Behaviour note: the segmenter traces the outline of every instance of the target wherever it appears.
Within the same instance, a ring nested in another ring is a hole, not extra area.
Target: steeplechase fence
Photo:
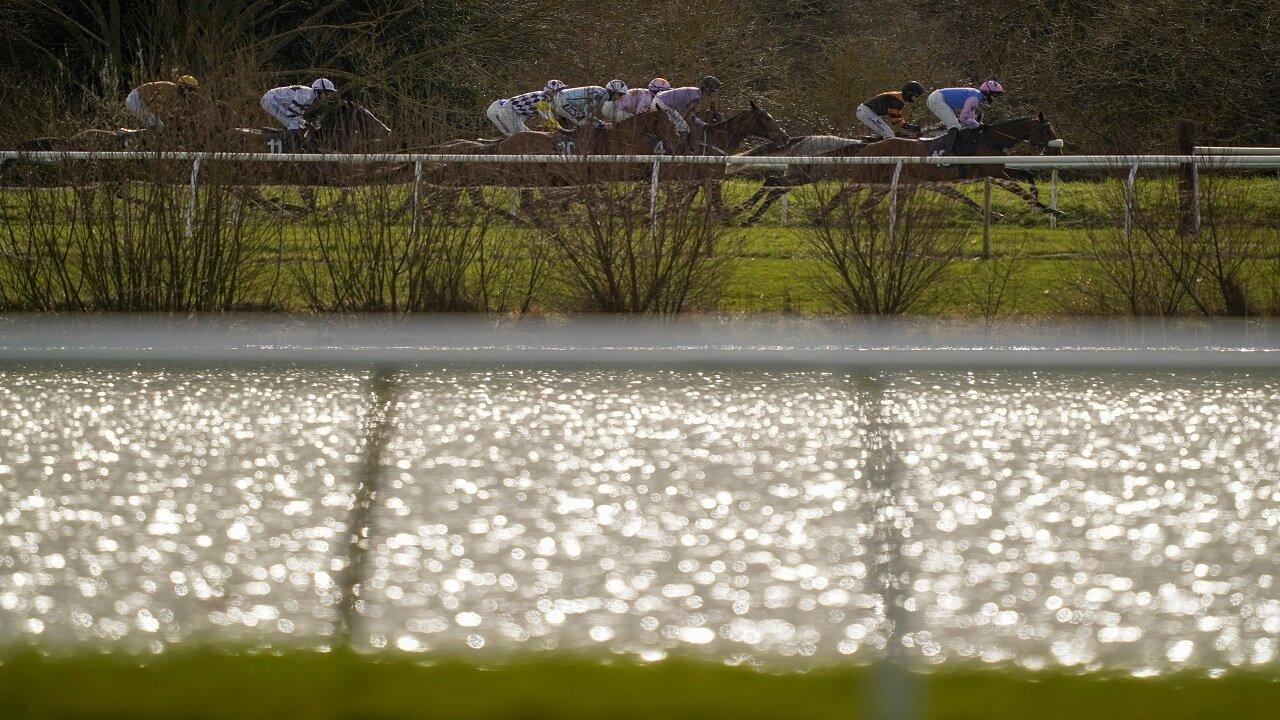
[[[494,155],[419,153],[354,153],[336,154],[200,152],[184,151],[0,151],[0,162],[51,164],[74,161],[125,162],[190,162],[189,186],[191,191],[186,222],[189,236],[195,216],[195,194],[204,162],[246,162],[341,165],[393,164],[413,166],[415,207],[420,195],[425,167],[440,164],[487,164],[510,165],[537,164],[576,165],[625,164],[649,166],[651,223],[657,223],[658,189],[664,166],[703,166],[771,168],[842,166],[893,166],[889,183],[889,233],[893,233],[899,188],[904,168],[911,166],[1001,166],[1015,170],[1050,171],[1049,200],[1051,226],[1059,207],[1059,171],[1111,173],[1124,176],[1125,211],[1124,224],[1126,235],[1132,232],[1135,184],[1140,170],[1178,170],[1184,184],[1179,224],[1199,229],[1199,175],[1202,170],[1231,171],[1280,171],[1280,148],[1196,146],[1182,141],[1184,154],[1153,155],[918,156],[835,157],[813,156],[562,155],[558,154]],[[989,255],[989,230],[991,219],[991,178],[984,178],[983,207],[983,258]],[[785,196],[780,210],[782,223],[786,224]]]

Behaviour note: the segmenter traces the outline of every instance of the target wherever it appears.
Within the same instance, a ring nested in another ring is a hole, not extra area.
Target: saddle
[[[976,138],[980,128],[966,128],[964,129],[953,129],[941,135],[931,138],[921,138],[921,142],[926,143],[930,155],[939,156],[963,156],[976,154],[977,148]]]

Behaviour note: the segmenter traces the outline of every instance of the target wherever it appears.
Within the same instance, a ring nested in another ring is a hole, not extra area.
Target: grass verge
[[[460,720],[539,720],[727,718],[856,718],[869,716],[874,671],[859,667],[838,667],[800,672],[766,672],[682,659],[643,665],[621,660],[609,663],[563,656],[514,659],[483,667],[453,659],[426,666],[408,657],[290,651],[278,654],[241,654],[209,650],[178,650],[159,655],[91,654],[49,659],[30,652],[0,660],[0,716],[7,719],[84,718],[226,718],[282,720],[286,718],[448,718]],[[1193,720],[1207,718],[1273,718],[1280,701],[1280,675],[1241,672],[1217,678],[1186,674],[1149,678],[975,669],[945,671],[916,676],[917,702],[925,717],[952,720],[985,718]]]

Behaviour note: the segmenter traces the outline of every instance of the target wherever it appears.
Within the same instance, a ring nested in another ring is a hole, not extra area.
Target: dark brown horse
[[[770,148],[785,148],[791,139],[772,116],[752,99],[748,108],[721,121],[707,125],[700,134],[695,130],[692,141],[697,143],[698,154],[715,155],[731,155],[737,153],[748,138],[758,138],[768,142]],[[703,182],[709,200],[719,216],[728,217],[729,211],[724,205],[721,185],[726,173],[726,166],[718,164],[705,165],[677,165],[662,169],[666,180]]]
[[[1018,177],[1031,178],[1031,190],[1025,190],[1015,181],[1011,171],[1002,164],[958,164],[944,165],[904,164],[900,177],[901,183],[921,186],[961,202],[980,212],[982,207],[955,189],[956,184],[980,181],[989,177],[999,186],[1016,195],[1041,212],[1055,212],[1040,202],[1033,175],[1020,173]],[[822,180],[835,179],[850,183],[832,202],[839,201],[843,195],[868,188],[872,191],[865,207],[875,207],[888,193],[895,167],[893,163],[869,165],[821,165],[805,164],[802,158],[796,158],[796,164],[788,164],[786,173],[768,192],[764,189],[750,200],[757,201],[763,193],[768,195],[767,202],[755,210],[748,222],[756,221],[773,202],[794,187]],[[1017,118],[983,126],[968,133],[966,154],[976,156],[1001,156],[1023,142],[1048,155],[1061,155],[1060,140],[1052,125],[1042,114],[1035,116]],[[851,143],[824,153],[818,157],[927,157],[935,154],[943,145],[944,137],[928,139],[891,138],[867,144]]]

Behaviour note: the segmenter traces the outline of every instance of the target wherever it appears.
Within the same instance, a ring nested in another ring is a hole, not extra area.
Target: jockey
[[[913,103],[916,98],[924,94],[924,88],[920,83],[912,81],[905,84],[900,91],[883,92],[867,100],[858,106],[856,113],[857,118],[870,128],[881,138],[892,138],[897,136],[897,132],[907,127],[903,111],[907,103]]]
[[[606,107],[606,112],[611,122],[620,122],[636,115],[650,110],[653,98],[657,93],[671,88],[670,83],[662,78],[656,78],[650,81],[647,88],[632,88],[628,90],[626,95],[613,102],[610,107]]]
[[[957,87],[936,90],[927,98],[927,105],[947,129],[960,128],[972,129],[980,126],[981,102],[992,103],[1005,92],[1002,86],[997,80],[988,80],[978,88]]]
[[[265,112],[280,123],[285,129],[284,145],[287,151],[294,151],[301,147],[301,132],[311,126],[306,117],[313,114],[323,106],[326,100],[336,94],[336,88],[333,82],[325,78],[315,79],[310,86],[296,85],[280,87],[267,91],[261,99],[261,106]]]
[[[506,136],[511,136],[519,132],[527,131],[526,121],[536,116],[557,130],[565,130],[556,119],[552,109],[552,101],[564,87],[564,83],[558,80],[549,80],[542,90],[530,92],[507,99],[496,100],[489,107],[486,113],[489,120]]]
[[[183,119],[189,120],[193,110],[193,101],[199,97],[200,87],[197,79],[190,75],[182,75],[176,82],[160,81],[146,83],[132,90],[125,99],[125,106],[130,112],[146,129],[164,129],[167,120],[171,125]]]
[[[652,103],[652,108],[666,113],[678,130],[687,146],[691,128],[685,118],[690,118],[699,129],[706,129],[706,124],[696,114],[705,99],[710,101],[723,84],[713,76],[707,76],[702,79],[697,87],[684,87],[667,90],[657,93]]]
[[[573,127],[581,126],[591,119],[599,119],[603,105],[613,97],[614,93],[601,86],[583,86],[560,91],[552,102],[552,109],[557,117]]]

